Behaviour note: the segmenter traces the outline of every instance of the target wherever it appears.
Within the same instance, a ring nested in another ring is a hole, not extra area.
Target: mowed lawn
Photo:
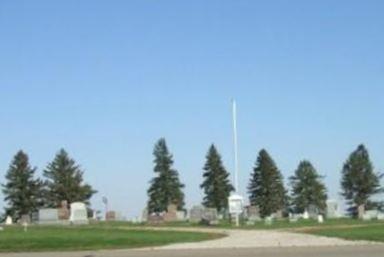
[[[336,237],[351,240],[364,240],[373,241],[384,242],[384,223],[378,223],[376,224],[368,224],[364,225],[364,224],[354,226],[336,227],[338,226],[333,227],[315,228],[304,231],[307,233],[318,235],[332,237]]]
[[[21,227],[5,227],[3,231],[0,231],[0,252],[19,252],[42,251],[85,250],[131,248],[157,246],[180,242],[193,242],[218,238],[222,235],[190,232],[162,231],[144,230],[130,230],[115,228],[109,228],[93,226],[70,227],[36,226],[31,226],[26,233]]]

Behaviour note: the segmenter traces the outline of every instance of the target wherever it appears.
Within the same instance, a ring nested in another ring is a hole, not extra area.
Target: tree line
[[[326,210],[327,190],[322,177],[310,161],[306,160],[301,161],[294,173],[289,179],[290,191],[286,188],[283,177],[274,160],[266,150],[262,149],[258,154],[253,170],[250,176],[247,192],[250,204],[258,207],[262,217],[267,217],[279,211],[286,214],[291,212],[302,213],[311,206],[317,208],[318,212],[324,214]],[[348,203],[350,215],[361,218],[366,208],[381,208],[381,201],[371,199],[375,195],[384,191],[380,183],[383,174],[375,172],[367,150],[364,145],[359,145],[349,156],[343,166],[341,173],[341,194]],[[178,171],[173,168],[173,157],[168,149],[165,139],[161,138],[154,146],[154,171],[156,175],[150,182],[150,186],[147,192],[149,198],[147,207],[150,213],[166,211],[169,204],[175,204],[179,210],[183,210],[185,205],[183,189],[185,185],[180,182]],[[204,207],[216,208],[218,212],[225,213],[228,207],[227,199],[234,190],[229,178],[229,174],[223,164],[221,156],[213,144],[209,147],[206,157],[206,161],[203,167],[203,181],[200,186],[204,193],[202,203]]]
[[[4,199],[7,204],[5,208],[5,215],[10,216],[15,220],[20,219],[22,215],[31,215],[39,209],[44,207],[55,208],[59,207],[62,201],[67,201],[69,204],[78,201],[88,204],[90,199],[96,192],[91,186],[83,181],[83,171],[69,155],[64,149],[61,149],[43,171],[43,179],[36,177],[37,168],[30,165],[28,155],[21,150],[16,153],[5,175],[5,183],[2,184],[2,191],[4,195]]]

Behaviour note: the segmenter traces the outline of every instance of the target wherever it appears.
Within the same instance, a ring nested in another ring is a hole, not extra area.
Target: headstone
[[[186,213],[183,211],[177,211],[176,214],[177,221],[185,221],[186,219]]]
[[[251,220],[247,220],[245,224],[248,226],[253,226],[257,223],[256,222]]]
[[[108,211],[106,214],[106,221],[115,221],[116,219],[116,212],[114,211]]]
[[[70,215],[70,212],[68,206],[68,202],[64,200],[64,201],[61,202],[61,205],[59,209],[58,210],[58,218],[61,220],[68,220]]]
[[[170,204],[167,209],[167,211],[164,215],[164,221],[167,222],[172,222],[177,221],[177,206],[173,204]]]
[[[308,220],[309,218],[309,214],[307,210],[305,210],[302,216],[304,220],[305,219]]]
[[[13,223],[12,217],[11,216],[7,216],[5,221],[5,225],[12,225]]]
[[[164,223],[164,220],[163,215],[157,213],[153,213],[148,216],[148,220],[147,222],[151,225],[158,225]]]
[[[31,223],[38,223],[39,219],[39,213],[37,212],[33,212],[31,215]]]
[[[365,213],[363,215],[363,219],[365,220],[369,220],[376,219],[378,218],[379,212],[378,210],[367,210],[369,211],[365,211]],[[364,218],[365,216],[365,219]]]
[[[204,207],[200,206],[193,206],[190,211],[189,214],[189,221],[193,223],[197,223],[201,221],[203,217],[204,211]]]
[[[142,212],[141,218],[141,222],[147,222],[148,218],[148,208],[144,208]]]
[[[317,219],[319,214],[320,214],[319,211],[319,209],[314,205],[309,205],[308,208],[308,214],[309,218],[313,219]]]
[[[88,218],[86,205],[84,203],[80,202],[75,202],[70,205],[70,222],[73,224],[87,224],[89,223]]]
[[[380,212],[379,214],[378,212],[377,219],[381,221],[384,220],[384,213],[382,212]]]
[[[271,216],[269,216],[265,218],[265,225],[272,225],[273,223],[273,217]]]
[[[255,206],[249,206],[246,208],[247,212],[247,217],[248,221],[253,221],[251,222],[259,221],[261,220],[259,211],[259,207]]]
[[[289,221],[290,223],[294,223],[298,221],[301,215],[293,214],[294,213],[289,213]]]
[[[324,220],[323,215],[318,215],[317,220],[318,220],[318,224],[319,222],[320,224],[324,222]]]
[[[369,221],[373,219],[372,218],[370,214],[365,213],[362,215],[362,219],[365,221]]]
[[[202,219],[203,222],[209,225],[217,225],[218,223],[218,217],[217,210],[214,208],[205,208],[203,212]]]
[[[20,224],[26,224],[24,223],[28,224],[31,223],[31,219],[30,215],[26,214],[22,215],[21,216],[21,217],[19,221]]]
[[[279,211],[276,211],[273,215],[274,218],[278,219],[282,219],[283,217],[283,211],[281,210],[277,210]]]
[[[330,219],[335,218],[339,218],[341,216],[339,210],[339,206],[337,202],[338,201],[332,200],[328,200],[326,203],[326,217]]]
[[[361,219],[365,220],[364,216],[365,214],[365,207],[362,203],[362,205],[359,205],[357,208],[358,215],[359,219],[363,218]],[[367,219],[367,216],[366,217]]]
[[[40,209],[38,213],[38,223],[41,225],[52,225],[61,223],[59,221],[58,209]]]

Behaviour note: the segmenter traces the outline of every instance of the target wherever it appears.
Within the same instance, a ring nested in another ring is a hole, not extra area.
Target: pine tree
[[[342,189],[342,194],[345,198],[353,211],[353,215],[358,215],[361,219],[367,205],[370,203],[370,197],[383,191],[383,189],[380,185],[380,179],[382,174],[375,173],[367,150],[364,145],[359,145],[357,149],[353,152],[350,155],[343,167],[342,172],[342,179],[341,183]]]
[[[290,177],[290,180],[292,188],[292,203],[296,212],[302,213],[307,210],[310,205],[314,206],[318,209],[320,213],[324,212],[326,208],[326,203],[327,197],[325,185],[321,182],[321,177],[313,166],[309,161],[301,161],[296,171],[294,176]]]
[[[220,212],[225,211],[228,206],[228,198],[230,194],[234,189],[230,182],[228,178],[229,174],[224,167],[222,163],[221,157],[214,145],[212,143],[206,156],[206,162],[204,168],[204,172],[203,176],[204,180],[200,187],[204,190],[205,196],[203,200],[203,205],[212,208],[216,208]]]
[[[56,207],[60,206],[61,202],[65,200],[69,203],[78,202],[82,202],[89,204],[90,197],[98,191],[93,190],[91,186],[83,182],[83,172],[73,159],[69,157],[68,153],[62,148],[56,155],[53,161],[49,163],[43,174],[46,179],[45,183],[47,192],[46,193],[46,202],[48,207]]]
[[[177,170],[172,168],[173,162],[172,156],[169,152],[164,138],[161,138],[155,145],[153,153],[155,158],[154,161],[155,164],[154,169],[156,176],[151,180],[151,184],[148,190],[149,201],[148,202],[148,211],[151,213],[155,212],[157,213],[162,212],[167,210],[168,205],[175,204],[180,211],[184,208],[184,194],[181,190],[185,187],[179,180],[179,176]]]
[[[5,201],[9,204],[5,209],[5,214],[10,216],[15,220],[19,219],[23,215],[30,215],[38,209],[42,204],[42,182],[38,179],[34,179],[36,168],[32,168],[29,163],[28,155],[21,151],[19,151],[14,157],[6,174],[6,183],[2,185],[5,198]]]
[[[283,182],[283,178],[280,172],[275,163],[266,150],[262,149],[259,153],[249,184],[248,189],[249,196],[249,200],[251,204],[259,207],[261,217],[266,217],[278,211],[283,211],[286,207],[286,199],[287,201],[286,193]]]

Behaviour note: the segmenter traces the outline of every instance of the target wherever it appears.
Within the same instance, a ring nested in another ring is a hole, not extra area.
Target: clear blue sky
[[[384,126],[383,122],[384,98],[384,1],[290,1],[94,1],[27,1],[1,0],[0,5],[0,178],[3,178],[13,155],[21,148],[28,153],[32,164],[38,167],[40,173],[60,147],[64,147],[85,168],[85,179],[100,191],[93,199],[93,206],[101,208],[101,197],[105,195],[109,197],[112,208],[131,216],[138,215],[145,204],[148,182],[152,176],[152,147],[158,138],[165,137],[174,156],[175,164],[186,187],[187,206],[200,203],[202,193],[199,188],[206,151],[213,141],[217,146],[229,171],[233,170],[230,98],[236,98],[238,103],[241,190],[244,191],[258,151],[265,147],[274,158],[286,179],[292,174],[301,159],[310,159],[325,178],[331,197],[338,199],[340,170],[349,153],[360,143],[365,143],[369,149],[376,169],[384,171]]]

